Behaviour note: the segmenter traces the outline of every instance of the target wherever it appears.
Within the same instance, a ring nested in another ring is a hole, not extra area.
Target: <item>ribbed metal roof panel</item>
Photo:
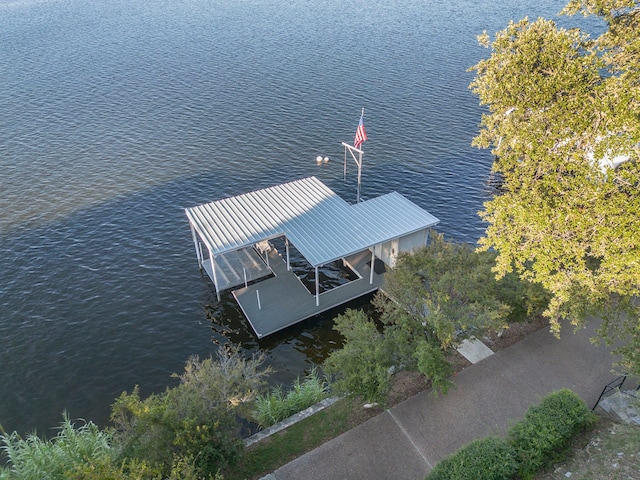
[[[312,266],[320,266],[370,247],[438,224],[438,219],[401,195],[395,192],[351,206],[315,177],[307,178],[186,209],[186,213],[193,227],[214,255],[242,248],[269,238],[285,235]]]

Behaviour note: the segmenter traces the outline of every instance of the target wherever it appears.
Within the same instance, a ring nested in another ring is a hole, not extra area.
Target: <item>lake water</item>
[[[288,381],[322,360],[341,341],[331,329],[333,311],[258,342],[228,294],[218,303],[212,286],[200,274],[183,208],[314,174],[350,202],[355,200],[355,167],[351,161],[346,184],[342,178],[342,141],[352,142],[362,107],[369,139],[365,144],[362,194],[365,199],[396,190],[441,219],[438,229],[454,240],[476,242],[484,228],[476,213],[486,198],[491,154],[470,147],[482,111],[467,87],[473,77],[466,70],[489,52],[477,45],[476,34],[504,28],[510,19],[556,15],[565,1],[375,0],[0,0],[0,422],[7,431],[52,433],[64,411],[105,425],[114,398],[139,383],[143,395],[165,389],[190,355],[209,356],[222,341],[239,343],[246,352],[264,349],[277,372],[274,381]],[[316,155],[332,157],[328,165],[316,166]],[[351,306],[367,306],[366,299]]]

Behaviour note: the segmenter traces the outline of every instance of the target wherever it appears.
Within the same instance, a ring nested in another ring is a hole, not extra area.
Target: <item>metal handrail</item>
[[[607,384],[603,389],[598,399],[591,410],[593,411],[596,409],[600,402],[603,397],[608,394],[613,390],[621,388],[625,381],[627,377],[626,373],[625,375],[620,376]]]

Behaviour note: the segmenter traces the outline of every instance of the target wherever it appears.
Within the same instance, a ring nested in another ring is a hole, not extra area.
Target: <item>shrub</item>
[[[512,448],[503,440],[496,437],[488,437],[480,440],[475,440],[451,456],[438,463],[431,473],[427,476],[427,480],[510,480],[517,471],[517,465]]]
[[[523,420],[514,425],[509,431],[508,440],[514,449],[519,466],[518,474],[525,479],[529,479],[544,468],[564,458],[572,440],[577,434],[593,428],[595,421],[595,416],[588,408],[582,399],[573,392],[567,389],[563,389],[548,395],[536,406],[531,407],[524,416]]]
[[[524,480],[531,479],[544,468],[564,458],[571,442],[577,434],[590,429],[595,425],[596,417],[576,394],[566,388],[548,395],[537,405],[530,408],[521,421],[513,425],[509,431],[506,440],[490,437],[473,442],[438,464],[427,478],[429,480],[464,479],[481,479],[492,480],[516,478]]]
[[[202,422],[192,418],[186,419],[182,422],[175,434],[174,444],[177,448],[181,460],[178,465],[183,469],[185,465],[193,469],[201,475],[206,477],[218,475],[219,470],[229,465],[234,465],[240,457],[242,446],[242,440],[235,434],[235,424],[233,418],[222,413],[215,417]],[[172,470],[176,471],[176,458],[174,457]]]
[[[289,391],[285,393],[282,386],[273,387],[270,392],[264,395],[259,395],[256,399],[256,409],[255,416],[257,420],[262,427],[267,427],[272,425],[319,402],[328,396],[329,389],[325,380],[321,378],[315,366],[308,375],[306,375],[302,381],[298,377]]]
[[[166,393],[158,395],[154,394],[144,399],[140,397],[137,385],[131,393],[124,392],[117,398],[112,406],[111,418],[117,430],[116,437],[121,449],[122,458],[131,459],[139,458],[153,465],[165,466],[165,470],[171,464],[175,431],[174,425],[178,422],[170,408]]]
[[[176,456],[173,460],[171,471],[168,476],[162,474],[159,468],[150,466],[148,463],[135,459],[118,464],[109,460],[96,463],[86,464],[80,466],[67,474],[66,480],[188,480],[222,480],[223,478],[220,474],[210,475],[203,475],[196,465],[196,461],[191,457]]]
[[[263,354],[247,360],[240,356],[237,349],[220,349],[217,359],[210,358],[200,361],[196,356],[188,360],[183,375],[178,376],[181,384],[160,394],[155,394],[141,400],[137,387],[131,394],[123,393],[113,404],[111,417],[117,429],[116,437],[122,446],[122,459],[138,459],[160,469],[165,476],[176,470],[176,457],[181,471],[188,468],[197,470],[199,479],[213,477],[222,468],[233,463],[238,459],[242,443],[239,437],[239,426],[236,417],[242,414],[252,402],[269,369],[258,370],[264,359]]]
[[[184,457],[181,456],[174,458],[170,475],[162,480],[223,480],[223,476],[219,473],[203,475],[195,465],[198,462],[191,457]]]
[[[97,462],[86,463],[75,467],[72,471],[68,472],[65,477],[66,480],[162,480],[163,478],[159,468],[150,466],[148,463],[136,459],[129,461],[119,462],[115,462],[111,459],[105,459]]]
[[[353,395],[361,395],[365,401],[380,402],[384,401],[389,388],[389,369],[392,364],[392,357],[383,336],[379,333],[373,321],[368,318],[365,313],[361,311],[347,310],[344,315],[339,315],[336,319],[334,328],[346,339],[342,349],[332,352],[324,364],[324,370],[335,378],[332,388],[335,392]]]
[[[417,367],[419,372],[423,374],[426,378],[431,380],[434,391],[446,394],[453,384],[449,379],[453,372],[453,367],[446,359],[443,351],[437,346],[431,344],[425,340],[421,340],[417,344],[414,354],[417,360]]]

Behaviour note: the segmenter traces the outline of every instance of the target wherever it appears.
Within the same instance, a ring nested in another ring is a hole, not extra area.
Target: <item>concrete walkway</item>
[[[612,371],[613,358],[606,347],[595,347],[588,341],[594,330],[594,324],[574,335],[569,325],[563,331],[562,338],[558,340],[545,328],[467,368],[454,377],[455,387],[446,395],[436,396],[428,392],[424,392],[390,409],[282,467],[265,478],[271,480],[293,480],[374,479],[414,480],[423,479],[437,462],[474,439],[493,434],[503,435],[511,423],[520,419],[530,405],[537,403],[544,395],[561,388],[569,388],[582,397],[591,409],[605,384],[616,378]]]

